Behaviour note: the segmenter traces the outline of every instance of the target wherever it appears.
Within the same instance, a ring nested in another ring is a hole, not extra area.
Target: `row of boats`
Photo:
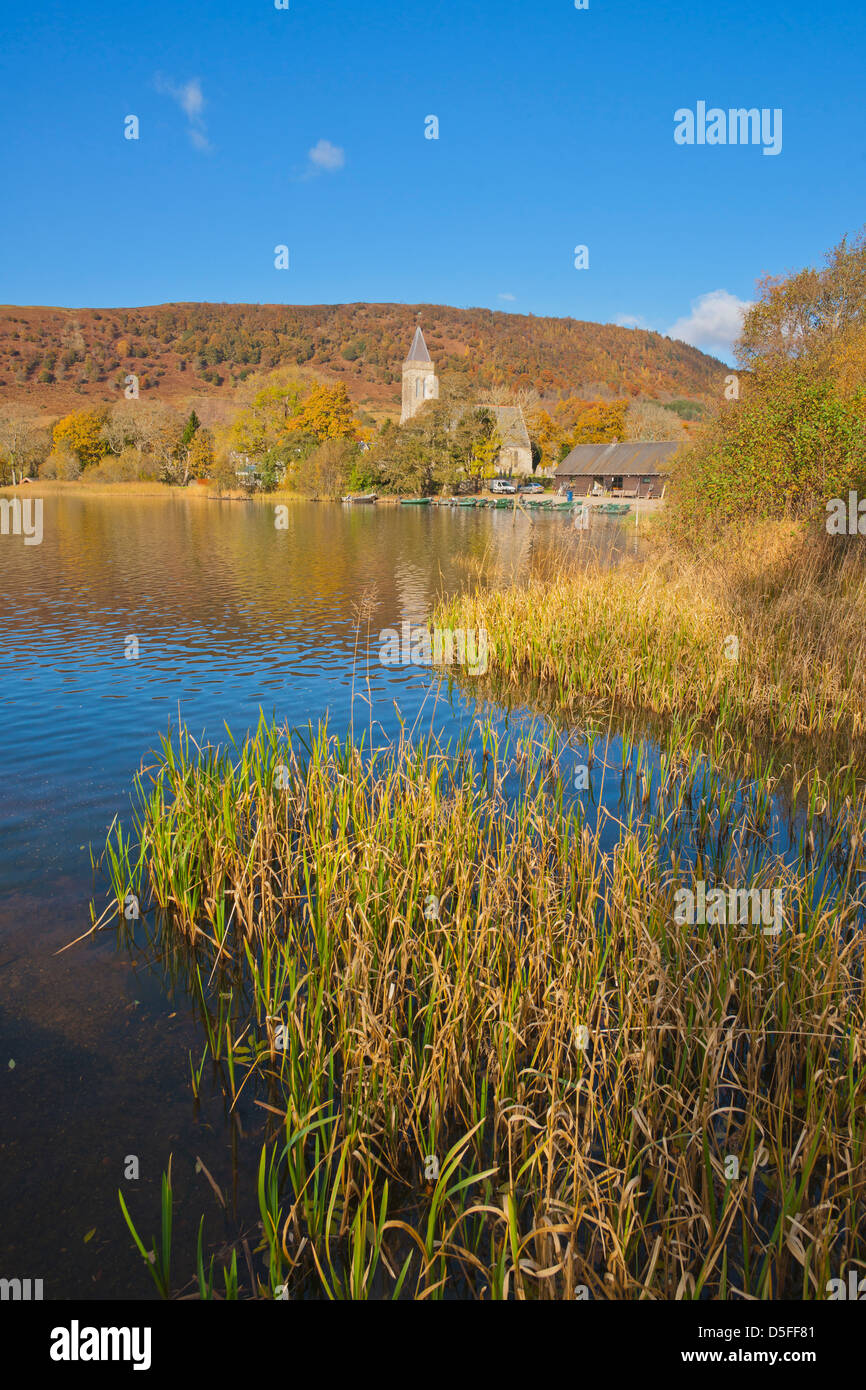
[[[515,505],[545,511],[576,511],[582,508],[582,500],[549,496],[541,497],[512,495],[498,497],[484,497],[472,496],[443,498],[417,497],[400,499],[400,506],[439,506],[467,508],[512,509]],[[630,509],[629,503],[607,502],[594,505],[591,510],[599,514],[620,515],[627,513]],[[341,500],[348,504],[372,504],[377,501],[378,493],[346,495]]]
[[[563,498],[518,496],[512,495],[493,498],[475,497],[460,497],[445,499],[438,505],[465,507],[472,507],[500,509],[512,509],[516,506],[547,510],[568,510],[580,505]]]

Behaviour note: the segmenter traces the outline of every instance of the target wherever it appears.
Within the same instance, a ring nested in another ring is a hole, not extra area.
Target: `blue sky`
[[[268,0],[149,1],[148,6],[50,0],[6,18],[0,65],[4,215],[0,229],[0,302],[114,307],[179,300],[309,303],[363,301],[437,302],[650,326],[723,354],[739,302],[752,297],[756,277],[819,262],[828,246],[863,224],[866,147],[862,74],[866,61],[866,22],[858,4],[679,0],[591,0],[584,11],[568,0],[396,3],[391,0],[291,0],[287,11]],[[673,139],[676,109],[719,106],[783,109],[782,153],[767,157],[759,146],[680,146]],[[274,247],[289,246],[289,270],[274,269]],[[124,140],[124,118],[139,117],[140,139]],[[589,247],[589,269],[573,268],[577,244]],[[424,139],[428,115],[439,118],[439,140]]]

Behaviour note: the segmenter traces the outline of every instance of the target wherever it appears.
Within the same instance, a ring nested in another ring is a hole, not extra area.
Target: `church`
[[[426,401],[439,399],[439,382],[420,326],[418,326],[402,370],[402,396],[401,425],[412,419]],[[497,467],[501,474],[532,474],[532,454],[531,443],[522,408],[517,406],[497,406],[479,402],[479,407],[489,410],[494,417],[501,444]]]

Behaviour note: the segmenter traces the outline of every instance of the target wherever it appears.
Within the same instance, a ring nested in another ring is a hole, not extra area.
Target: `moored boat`
[[[341,497],[342,503],[357,504],[371,504],[376,502],[378,494],[374,492],[373,493],[348,495]]]

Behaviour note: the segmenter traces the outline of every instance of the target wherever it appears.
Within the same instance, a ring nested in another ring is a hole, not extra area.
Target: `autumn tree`
[[[827,253],[823,268],[808,267],[787,277],[766,277],[758,283],[758,297],[745,316],[736,359],[745,368],[781,369],[784,365],[795,365],[814,379],[835,379],[839,362],[852,342],[857,340],[866,328],[866,236],[862,233],[851,241],[846,236]]]
[[[229,437],[229,446],[242,456],[252,459],[259,459],[272,449],[285,447],[293,437],[303,432],[300,417],[303,388],[297,382],[272,384],[257,393],[250,406],[239,413],[234,422]]]
[[[32,476],[49,453],[51,440],[47,431],[39,426],[32,418],[11,412],[6,418],[0,418],[0,484],[14,483],[26,476]]]
[[[102,437],[109,452],[119,456],[126,448],[141,448],[141,437],[139,423],[142,411],[143,403],[124,400],[115,404],[108,413],[102,424]]]
[[[563,454],[563,444],[567,454],[568,448],[565,432],[560,421],[554,420],[549,411],[543,408],[538,407],[528,415],[527,424],[532,442],[539,449],[541,465],[547,467],[559,462]]]
[[[53,442],[56,450],[66,450],[75,456],[82,468],[97,464],[107,451],[107,445],[102,433],[102,429],[105,419],[105,411],[83,409],[69,414],[58,421],[53,430]]]
[[[501,447],[494,413],[489,409],[473,406],[466,400],[467,392],[453,385],[444,387],[439,399],[429,401],[402,427],[387,421],[373,443],[370,459],[364,465],[367,475],[378,478],[378,485],[387,490],[426,495],[443,486],[454,486],[463,478],[480,477],[493,468]]]
[[[539,451],[541,464],[548,467],[559,462],[578,444],[615,442],[626,437],[626,414],[629,404],[625,401],[588,401],[573,396],[556,403],[552,415],[549,409],[538,407],[529,414],[528,424],[532,441]]]
[[[359,427],[344,383],[331,386],[315,383],[301,408],[298,421],[299,429],[313,436],[320,442],[329,439],[355,439]]]
[[[584,444],[609,443],[623,440],[626,432],[625,421],[628,405],[626,401],[592,403],[580,412],[569,436],[569,448]]]
[[[143,408],[137,418],[140,446],[153,460],[159,477],[166,482],[177,483],[183,480],[185,460],[180,459],[180,441],[183,430],[183,418],[165,402],[141,402]]]
[[[194,409],[186,420],[178,440],[175,451],[175,459],[177,468],[171,481],[177,481],[182,485],[186,485],[190,478],[203,478],[207,476],[213,464],[214,458],[214,439],[212,433],[203,427]]]
[[[300,485],[316,497],[336,498],[342,495],[348,483],[357,450],[353,442],[346,438],[330,437],[323,440],[301,465]]]
[[[238,487],[237,471],[230,450],[225,446],[216,448],[215,456],[210,475],[219,495]]]
[[[213,436],[210,430],[200,426],[193,434],[186,449],[187,478],[203,479],[209,476],[214,460],[214,443]]]
[[[679,417],[672,411],[647,401],[634,401],[628,405],[625,421],[625,438],[637,441],[671,441],[686,438],[687,432]]]
[[[851,243],[844,239],[828,253],[824,268],[807,268],[784,278],[767,278],[758,284],[759,297],[745,316],[742,335],[736,346],[737,361],[750,370],[741,374],[737,399],[723,400],[693,449],[683,457],[672,479],[673,525],[685,533],[752,516],[822,517],[827,500],[866,488],[866,382],[861,371],[866,362],[866,243],[862,236]]]
[[[450,466],[441,480],[453,484],[459,481],[461,474],[478,481],[494,469],[501,449],[501,441],[496,424],[496,417],[492,411],[482,406],[462,411],[452,430],[449,454]]]

